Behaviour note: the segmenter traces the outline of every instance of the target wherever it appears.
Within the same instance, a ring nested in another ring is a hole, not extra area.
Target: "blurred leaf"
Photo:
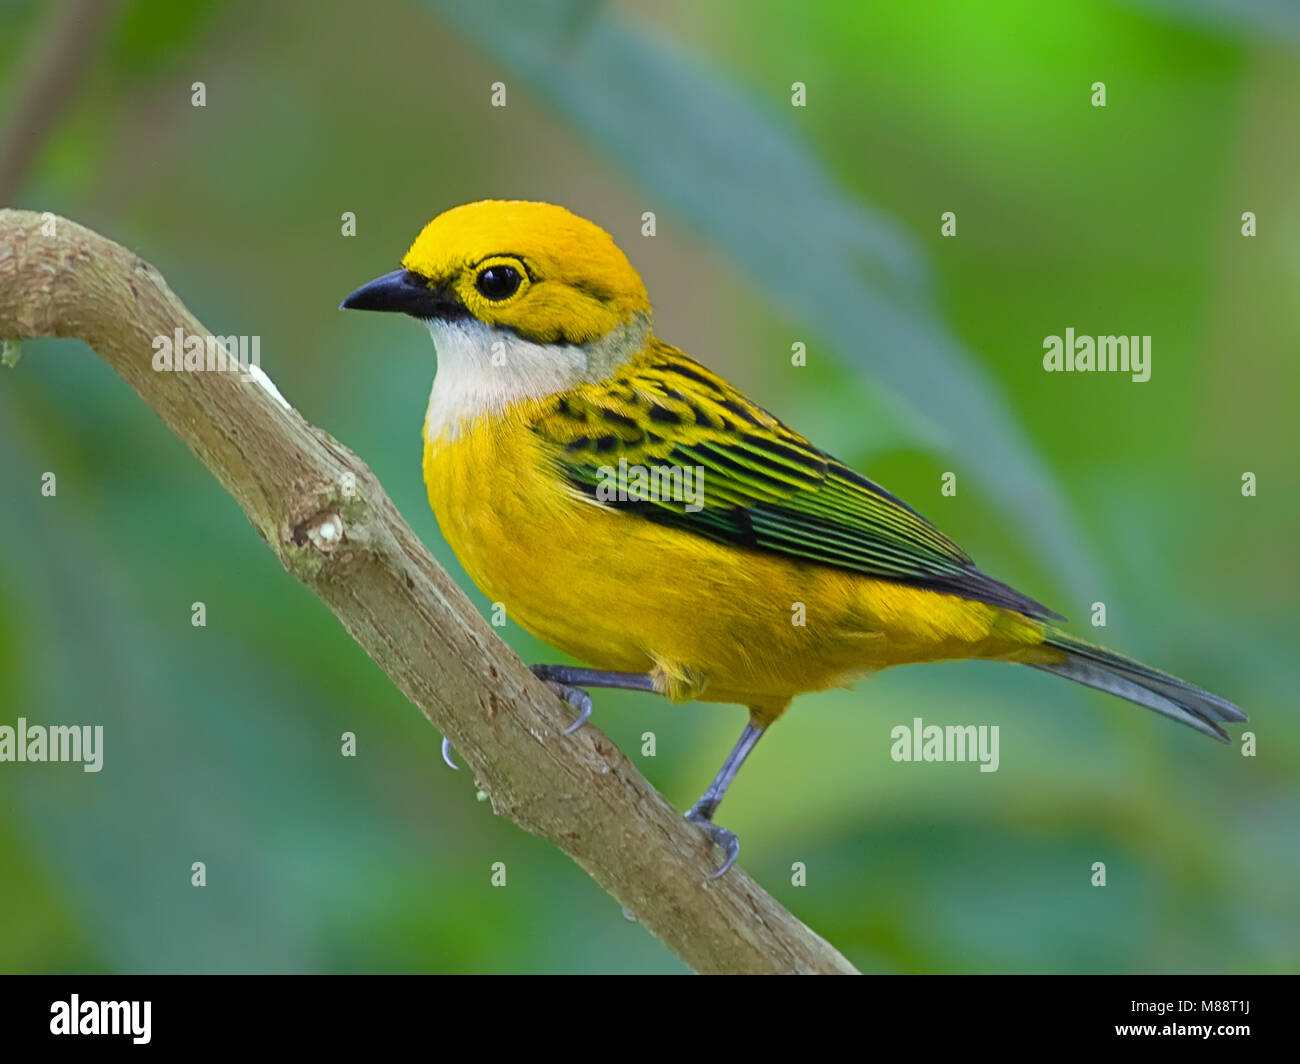
[[[1124,4],[1168,20],[1196,26],[1218,33],[1247,35],[1272,43],[1300,42],[1300,7],[1292,0],[1123,0]]]
[[[119,76],[132,81],[141,81],[156,75],[162,70],[176,65],[178,57],[188,55],[187,48],[206,29],[225,0],[187,0],[183,4],[171,0],[126,0],[115,20],[108,50]],[[200,81],[204,73],[196,70]],[[185,88],[188,95],[188,79]]]

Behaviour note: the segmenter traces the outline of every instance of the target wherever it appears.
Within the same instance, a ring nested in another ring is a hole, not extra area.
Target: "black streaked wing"
[[[704,368],[663,344],[613,378],[554,399],[534,428],[553,447],[561,472],[576,490],[592,500],[719,541],[986,602],[1047,620],[1060,615],[978,570],[961,548],[891,493],[820,450]],[[630,470],[672,467],[703,471],[692,499],[700,508],[688,508],[682,497],[603,497],[601,489],[622,459]]]

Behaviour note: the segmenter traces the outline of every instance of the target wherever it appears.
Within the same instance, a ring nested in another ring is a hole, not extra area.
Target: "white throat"
[[[540,344],[525,340],[508,330],[498,330],[471,318],[457,321],[427,320],[439,361],[426,415],[426,437],[432,440],[444,436],[456,437],[466,423],[479,416],[497,412],[521,401],[543,397],[565,391],[581,383],[601,380],[645,345],[650,327],[648,318],[640,315],[635,321],[587,344]]]

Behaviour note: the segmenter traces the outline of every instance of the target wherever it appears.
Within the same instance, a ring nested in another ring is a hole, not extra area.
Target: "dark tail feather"
[[[1066,661],[1034,666],[1085,685],[1117,695],[1189,726],[1225,743],[1231,740],[1218,722],[1240,722],[1248,719],[1245,713],[1228,701],[1168,674],[1062,632],[1049,629],[1044,644],[1067,653]]]

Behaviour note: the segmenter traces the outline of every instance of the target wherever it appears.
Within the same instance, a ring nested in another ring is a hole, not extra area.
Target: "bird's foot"
[[[702,799],[685,814],[685,818],[703,829],[713,843],[719,847],[726,855],[724,863],[709,878],[717,879],[727,872],[737,859],[740,851],[740,845],[738,837],[734,832],[713,823],[711,819],[715,806]]]
[[[572,707],[578,711],[578,718],[564,730],[564,735],[570,735],[585,724],[593,712],[593,704],[590,695],[580,687],[548,678],[547,672],[554,670],[553,666],[538,665],[530,666],[530,670],[554,690]]]
[[[546,672],[556,667],[539,665],[530,667],[530,670],[554,690],[571,706],[578,711],[578,718],[564,730],[564,735],[570,735],[588,721],[594,711],[591,696],[582,688],[548,678]],[[449,739],[443,737],[441,749],[443,761],[454,770],[460,769],[451,758],[452,751]]]

